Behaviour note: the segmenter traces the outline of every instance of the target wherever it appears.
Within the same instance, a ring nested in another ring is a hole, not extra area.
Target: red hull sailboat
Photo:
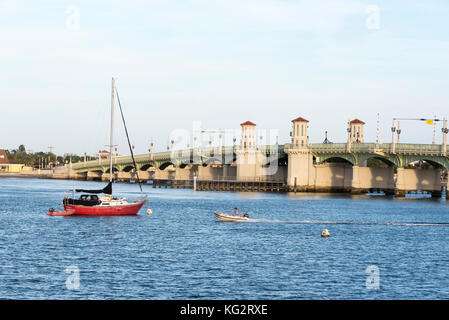
[[[69,211],[74,210],[73,215],[82,215],[113,216],[133,215],[137,215],[142,206],[144,205],[145,201],[140,201],[142,202],[131,203],[120,205],[111,206],[109,205],[102,205],[104,206],[99,205],[90,207],[89,206],[75,205],[68,204],[64,206],[65,211]]]
[[[114,216],[123,215],[137,215],[142,206],[148,201],[144,197],[134,202],[129,202],[124,198],[120,199],[116,197],[111,196],[112,192],[112,181],[105,188],[98,190],[75,189],[75,192],[84,192],[78,199],[70,198],[64,198],[63,205],[66,212],[74,211],[72,215],[110,215]],[[104,196],[96,196],[100,193],[104,193]]]
[[[97,190],[77,189],[74,191],[84,193],[78,199],[65,197],[63,201],[63,205],[66,212],[71,212],[71,215],[98,216],[112,216],[137,215],[139,211],[147,201],[145,196],[142,197],[133,202],[129,202],[124,198],[112,197],[113,170],[112,165],[113,143],[114,105],[114,97],[117,93],[117,98],[129,146],[141,193],[142,193],[142,188],[138,174],[133,151],[130,142],[117,90],[114,83],[114,78],[112,78],[111,111],[110,148],[109,184],[105,188]],[[97,196],[97,194],[104,194],[104,196]]]

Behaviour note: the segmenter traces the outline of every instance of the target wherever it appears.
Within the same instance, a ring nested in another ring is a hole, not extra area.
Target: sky
[[[300,116],[309,120],[310,143],[323,142],[325,130],[331,142],[345,142],[347,121],[356,118],[365,121],[365,142],[375,142],[377,138],[377,114],[380,114],[380,142],[391,143],[392,118],[416,118],[449,117],[449,19],[449,2],[443,1],[268,0],[130,0],[126,1],[86,0],[0,0],[0,148],[12,149],[23,143],[29,151],[47,151],[50,145],[55,153],[94,154],[108,145],[111,96],[111,77],[115,77],[130,136],[138,154],[147,152],[150,140],[154,141],[156,151],[164,151],[175,130],[191,132],[193,123],[200,121],[204,130],[230,129],[239,130],[239,123],[250,120],[263,130],[277,130],[280,143],[289,143],[292,120]],[[433,126],[414,121],[401,121],[401,143],[432,143]],[[123,125],[117,120],[114,133],[120,154],[128,154]],[[442,143],[441,121],[436,128],[436,143]]]

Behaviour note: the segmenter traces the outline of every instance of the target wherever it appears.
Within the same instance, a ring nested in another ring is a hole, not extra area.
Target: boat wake
[[[309,224],[332,225],[368,225],[391,226],[442,226],[449,227],[449,222],[436,223],[416,222],[348,222],[326,221],[311,221],[307,220],[289,221],[276,220],[260,219],[251,219],[251,218],[244,222],[249,223],[273,223],[296,224]]]

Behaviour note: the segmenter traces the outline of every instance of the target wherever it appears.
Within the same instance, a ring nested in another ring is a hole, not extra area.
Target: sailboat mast
[[[115,80],[112,76],[112,81],[111,100],[111,114],[110,133],[110,174],[109,181],[112,182],[113,180],[113,168],[112,170],[113,162],[113,135],[114,115],[114,104],[115,84]]]

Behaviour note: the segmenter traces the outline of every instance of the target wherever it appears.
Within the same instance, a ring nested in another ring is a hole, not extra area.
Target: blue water
[[[99,188],[105,184],[93,182],[0,178],[0,298],[25,299],[443,299],[449,298],[449,203],[444,200],[397,200],[380,197],[366,197],[217,192],[194,192],[189,189],[155,189],[143,186],[150,200],[137,217],[52,217],[45,215],[50,206],[60,210],[64,191],[76,187]],[[256,222],[242,223],[220,223],[213,216],[213,210],[229,211],[235,206],[249,214]],[[379,289],[367,289],[367,267],[374,265],[379,269]],[[114,189],[118,195],[134,198],[139,195],[137,185],[117,184]],[[67,288],[66,279],[72,275],[66,267],[79,269],[79,287]],[[330,230],[331,238],[320,238],[323,228]],[[152,215],[144,214],[148,207],[152,209]]]

